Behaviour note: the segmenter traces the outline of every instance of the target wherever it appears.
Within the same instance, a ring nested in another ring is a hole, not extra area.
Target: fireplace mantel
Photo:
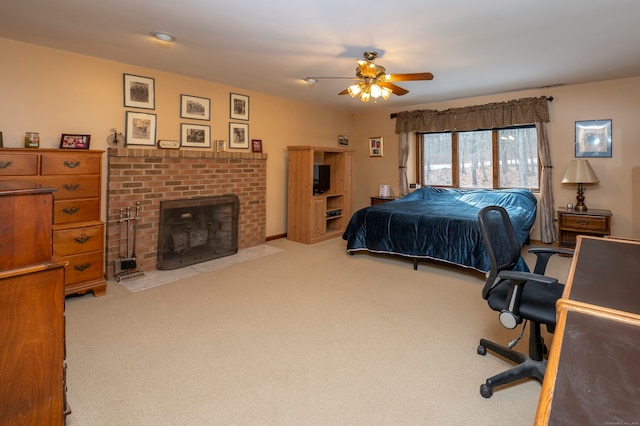
[[[134,208],[137,202],[141,202],[141,212],[137,226],[136,257],[138,266],[144,271],[156,270],[159,223],[160,201],[230,194],[237,194],[240,202],[240,213],[238,223],[238,245],[240,249],[265,243],[266,237],[266,170],[267,154],[242,151],[217,152],[201,150],[172,150],[133,148],[110,148],[108,152],[106,260],[107,279],[112,279],[115,274],[114,264],[117,257],[126,256],[126,235],[120,236],[120,209]]]

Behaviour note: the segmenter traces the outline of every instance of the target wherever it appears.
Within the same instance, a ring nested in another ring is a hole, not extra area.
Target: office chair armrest
[[[535,247],[528,250],[531,253],[536,255],[536,263],[533,272],[544,276],[548,262],[551,256],[558,254],[564,255],[573,256],[575,250],[566,248],[554,247]]]
[[[535,281],[540,283],[549,284],[554,284],[559,281],[555,278],[535,273],[519,271],[501,271],[499,274],[500,279],[515,281],[522,283],[528,281]]]
[[[509,280],[509,286],[508,293],[505,299],[505,304],[499,315],[499,319],[502,325],[508,329],[512,329],[522,322],[519,310],[521,297],[526,283],[532,281],[545,284],[554,284],[558,282],[555,278],[529,272],[515,271],[501,271],[498,276],[502,280]]]

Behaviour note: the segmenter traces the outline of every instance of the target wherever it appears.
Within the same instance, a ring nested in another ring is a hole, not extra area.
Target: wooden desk
[[[636,241],[610,238],[605,239],[580,235],[569,276],[563,295],[558,304],[570,304],[586,306],[592,309],[607,311],[629,316],[640,321],[640,242]]]
[[[536,417],[535,425],[573,425],[640,424],[640,285],[637,280],[640,275],[640,245],[637,241],[596,238],[585,236],[579,236],[569,278],[562,298],[557,302],[558,319],[544,379]]]

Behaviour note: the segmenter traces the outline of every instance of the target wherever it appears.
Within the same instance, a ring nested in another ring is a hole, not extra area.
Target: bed
[[[355,212],[351,218],[343,234],[343,239],[347,241],[347,251],[351,254],[360,251],[398,255],[414,259],[414,270],[419,259],[437,260],[483,272],[490,269],[478,223],[478,212],[484,207],[490,205],[499,205],[507,210],[521,244],[527,241],[536,216],[537,200],[530,191],[518,189],[498,190],[461,190],[450,188],[422,187],[404,197],[393,201],[364,208]],[[529,271],[526,264],[522,258],[516,270]]]

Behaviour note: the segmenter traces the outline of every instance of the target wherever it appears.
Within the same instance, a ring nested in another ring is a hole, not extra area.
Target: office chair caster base
[[[480,392],[481,396],[488,399],[489,398],[493,395],[493,387],[488,385],[485,383],[480,386]]]
[[[479,345],[477,348],[477,353],[480,355],[485,356],[487,352],[487,350],[485,346],[483,345]]]

